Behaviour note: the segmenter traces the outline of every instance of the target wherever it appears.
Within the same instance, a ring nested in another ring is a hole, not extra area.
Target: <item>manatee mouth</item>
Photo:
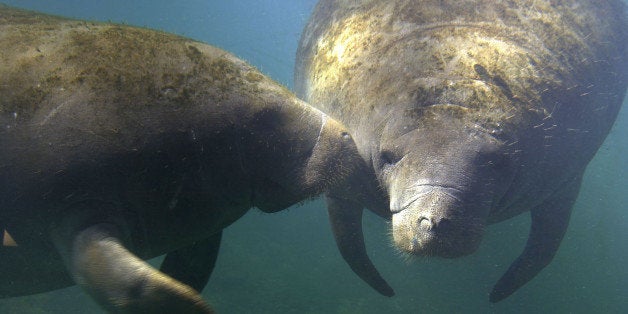
[[[458,188],[453,187],[444,185],[428,184],[417,184],[412,187],[411,191],[412,197],[407,201],[403,203],[399,207],[398,203],[391,204],[391,212],[394,214],[411,208],[415,202],[419,201],[423,198],[430,193],[432,193],[436,190],[450,197],[460,203],[462,202],[460,195],[462,195],[464,192]]]
[[[413,197],[396,211],[391,207],[393,211],[392,222],[394,244],[401,250],[411,254],[429,256],[438,256],[448,258],[455,258],[473,253],[477,248],[482,236],[484,224],[481,218],[476,218],[471,214],[475,211],[465,205],[461,190],[451,187],[431,185],[421,185],[413,190]]]

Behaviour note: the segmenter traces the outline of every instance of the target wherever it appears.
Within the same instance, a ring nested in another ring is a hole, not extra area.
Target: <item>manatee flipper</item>
[[[131,253],[122,244],[118,237],[119,232],[114,224],[102,223],[87,228],[79,232],[69,241],[57,241],[56,245],[65,256],[69,271],[76,282],[92,296],[102,306],[110,312],[139,313],[214,313],[195,290],[169,277],[153,268],[148,264]],[[70,243],[67,247],[64,243]]]
[[[181,282],[186,284],[200,292],[206,285],[215,266],[219,251],[222,235],[222,231],[208,238],[194,243],[193,245],[168,253],[161,265],[160,271]]]
[[[362,229],[362,217],[363,209],[361,204],[327,195],[326,196],[329,216],[332,229],[337,245],[343,258],[357,275],[374,289],[381,294],[389,297],[395,294],[393,290],[381,276],[371,261],[367,254]]]
[[[572,207],[577,197],[581,181],[580,177],[566,185],[553,196],[542,204],[531,211],[531,226],[528,240],[523,252],[511,265],[505,274],[499,279],[489,297],[490,302],[498,302],[509,296],[534,277],[546,266],[550,263],[556,253],[568,226]]]

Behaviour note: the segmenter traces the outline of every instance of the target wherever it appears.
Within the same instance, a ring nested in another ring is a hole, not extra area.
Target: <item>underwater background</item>
[[[573,213],[568,231],[554,260],[539,275],[509,298],[497,304],[488,303],[488,295],[493,285],[522,250],[528,235],[529,217],[524,215],[489,227],[478,251],[473,255],[453,260],[434,258],[409,258],[392,248],[388,223],[369,213],[365,214],[364,228],[367,247],[374,263],[397,293],[391,298],[380,296],[352,273],[337,251],[328,222],[324,202],[320,199],[274,214],[265,214],[255,209],[225,230],[217,266],[202,296],[220,313],[562,313],[628,313],[628,104],[625,103],[612,131],[589,166]],[[106,1],[62,0],[2,0],[4,4],[74,18],[130,24],[179,34],[223,48],[252,64],[280,83],[292,89],[294,60],[300,34],[315,4],[316,0],[242,0],[230,1],[208,0],[112,0]],[[0,313],[104,313],[78,286],[52,292],[21,298],[0,299]]]

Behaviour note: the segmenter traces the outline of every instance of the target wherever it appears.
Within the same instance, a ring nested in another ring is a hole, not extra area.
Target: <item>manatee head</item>
[[[321,117],[322,123],[316,142],[305,166],[303,180],[306,185],[328,185],[336,184],[346,176],[353,171],[360,157],[359,156],[356,145],[347,128],[339,122],[323,114]]]
[[[403,114],[393,115],[397,118],[385,122],[378,152],[374,158],[374,166],[381,182],[388,192],[392,217],[392,237],[397,248],[412,254],[453,258],[473,253],[480,243],[488,215],[501,197],[513,176],[510,160],[499,130],[490,130],[470,118],[469,109],[458,105],[446,104],[438,104],[416,109],[406,109]]]
[[[354,169],[360,158],[354,141],[348,130],[344,125],[304,102],[297,99],[291,94],[287,94],[283,104],[257,112],[248,126],[248,132],[252,135],[249,142],[245,143],[252,167],[251,172],[255,172],[254,202],[257,207],[266,212],[272,212],[284,209],[292,204],[317,195],[342,182]]]

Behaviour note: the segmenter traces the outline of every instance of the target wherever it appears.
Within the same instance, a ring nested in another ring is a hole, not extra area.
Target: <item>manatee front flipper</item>
[[[546,266],[551,262],[567,229],[572,207],[578,194],[581,178],[577,178],[557,192],[556,194],[539,206],[531,211],[531,225],[529,237],[523,252],[511,265],[507,271],[494,286],[489,298],[490,302],[498,302],[509,296],[534,277]]]
[[[357,203],[327,195],[326,198],[331,225],[337,245],[343,258],[357,275],[374,289],[384,296],[392,296],[395,294],[393,290],[381,276],[371,261],[367,254],[364,242],[362,227],[362,217],[363,209],[361,205]]]
[[[122,313],[214,313],[194,289],[175,280],[158,271],[128,251],[121,243],[118,236],[119,232],[114,224],[102,223],[87,228],[77,233],[73,236],[71,241],[64,241],[63,235],[52,233],[61,241],[56,241],[56,245],[65,257],[69,271],[76,282],[91,295],[106,309],[111,312]]]
[[[222,235],[222,231],[206,239],[194,243],[193,245],[168,253],[161,265],[160,271],[181,282],[186,284],[200,292],[205,287],[214,268],[218,256]]]

